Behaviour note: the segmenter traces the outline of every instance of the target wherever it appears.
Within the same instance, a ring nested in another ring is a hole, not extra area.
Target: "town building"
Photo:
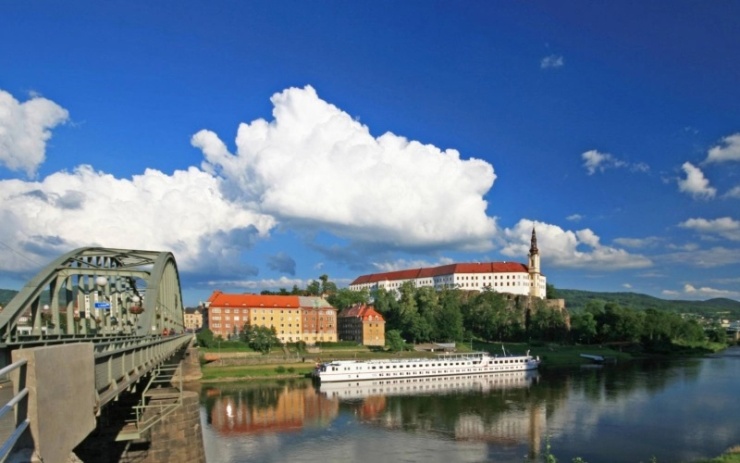
[[[189,307],[184,309],[184,317],[185,329],[189,332],[194,332],[200,330],[204,325],[203,310],[199,307],[195,308]]]
[[[411,282],[417,287],[433,287],[439,290],[446,288],[454,288],[466,290],[489,290],[517,295],[546,299],[546,277],[541,273],[539,252],[535,230],[533,228],[527,265],[515,262],[456,263],[436,267],[412,269],[364,275],[355,279],[348,287],[352,290],[359,291],[365,289],[372,291],[377,289],[396,290],[404,283]]]
[[[342,310],[338,316],[338,332],[339,340],[344,341],[352,341],[367,346],[379,346],[381,347],[385,345],[385,321],[382,316],[371,306],[361,304]]]
[[[282,343],[305,342],[310,345],[319,342],[337,342],[336,310],[321,297],[285,296],[279,295],[228,294],[216,290],[206,302],[208,327],[216,337],[220,336],[224,339],[236,338],[243,330],[246,324],[274,329],[277,337]]]

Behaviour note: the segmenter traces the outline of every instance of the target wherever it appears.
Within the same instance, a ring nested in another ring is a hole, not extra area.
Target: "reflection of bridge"
[[[104,406],[126,394],[139,392],[140,400],[131,423],[118,434],[118,440],[139,439],[159,420],[176,409],[182,401],[181,389],[169,387],[169,383],[192,337],[184,334],[184,312],[176,262],[172,253],[100,248],[81,248],[57,258],[32,279],[0,313],[0,375],[8,386],[0,390],[10,390],[8,381],[12,381],[14,393],[8,404],[0,410],[0,461],[23,448],[33,448],[41,461],[65,461],[72,451],[97,425],[96,420]]]

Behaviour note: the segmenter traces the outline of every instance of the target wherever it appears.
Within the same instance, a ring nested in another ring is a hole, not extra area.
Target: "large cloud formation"
[[[507,242],[502,249],[503,254],[518,259],[527,254],[529,250],[532,230],[536,230],[539,248],[546,251],[548,264],[555,267],[576,268],[585,268],[604,271],[641,268],[652,266],[651,260],[639,254],[632,254],[624,250],[601,244],[600,239],[591,229],[584,229],[576,231],[563,230],[560,226],[525,219],[521,219],[514,227],[504,229],[503,234]]]
[[[513,229],[498,230],[495,219],[487,215],[485,196],[496,179],[492,165],[479,159],[462,159],[457,151],[440,149],[388,133],[375,137],[351,116],[319,98],[312,87],[289,89],[273,96],[273,121],[257,120],[240,125],[233,155],[215,133],[203,129],[192,137],[192,144],[204,152],[202,168],[192,167],[169,174],[150,169],[130,178],[119,178],[85,165],[50,175],[41,181],[0,180],[0,244],[0,271],[15,272],[33,269],[75,247],[94,246],[166,250],[176,253],[180,269],[192,275],[217,279],[255,276],[258,269],[240,263],[242,253],[279,226],[299,232],[324,232],[340,238],[342,245],[336,244],[322,252],[336,261],[346,261],[336,256],[352,255],[352,262],[371,262],[380,255],[391,257],[396,250],[436,255],[436,262],[449,262],[439,252],[491,250],[496,238],[507,255],[520,259],[527,254],[531,227],[536,225],[542,248],[547,250],[548,266],[608,269],[637,268],[652,265],[647,258],[602,244],[592,230],[566,231],[557,226],[522,220]],[[0,119],[1,133],[27,134],[25,145],[39,147],[41,154],[23,168],[32,173],[43,159],[49,127],[66,120],[67,111],[50,101],[33,100],[47,109],[28,112],[38,115],[29,119],[6,94],[14,109],[11,119]],[[266,262],[270,269],[294,275],[297,262],[285,253],[278,253]],[[416,265],[423,260],[374,264],[379,268],[390,265]]]
[[[15,171],[22,170],[30,177],[34,176],[39,165],[43,163],[45,159],[46,142],[51,136],[51,129],[68,120],[68,111],[46,98],[35,97],[24,103],[20,103],[7,92],[0,90],[0,163],[9,169]]]
[[[215,133],[203,129],[192,137],[192,143],[203,151],[205,160],[202,166],[207,172],[224,177],[229,185],[229,194],[288,224],[304,228],[328,228],[341,237],[355,242],[382,243],[388,247],[421,249],[445,245],[448,249],[471,250],[489,249],[496,229],[495,220],[485,214],[487,204],[483,197],[493,185],[495,175],[491,164],[479,159],[463,160],[455,149],[443,150],[389,133],[374,138],[367,128],[336,107],[320,99],[311,86],[302,89],[292,88],[272,96],[274,121],[257,120],[240,126],[236,140],[236,151],[233,155]]]
[[[58,172],[39,182],[8,180],[0,182],[0,219],[4,225],[0,230],[0,239],[5,243],[13,243],[19,252],[2,254],[0,270],[19,270],[37,268],[39,264],[77,247],[98,246],[131,249],[169,250],[177,253],[178,265],[185,269],[193,269],[211,262],[226,264],[233,261],[229,254],[248,247],[260,236],[265,236],[274,225],[273,218],[249,211],[222,196],[219,179],[192,167],[186,171],[176,171],[171,177],[155,170],[146,170],[144,174],[129,179],[118,179],[108,174],[97,172],[90,166],[80,166],[72,172]],[[198,260],[207,254],[211,259]]]

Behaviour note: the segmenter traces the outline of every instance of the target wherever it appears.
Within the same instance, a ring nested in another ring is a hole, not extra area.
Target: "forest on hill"
[[[692,313],[714,318],[721,316],[732,319],[740,319],[740,301],[724,298],[716,298],[702,301],[678,300],[666,300],[643,294],[628,292],[597,292],[569,289],[556,289],[553,297],[565,299],[567,308],[570,313],[581,313],[590,303],[602,306],[606,303],[612,303],[638,310],[645,310],[649,309],[680,313]]]

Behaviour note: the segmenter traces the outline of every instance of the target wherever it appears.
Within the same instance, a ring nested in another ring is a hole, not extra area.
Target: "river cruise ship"
[[[540,362],[539,357],[532,357],[528,352],[524,355],[508,355],[498,356],[483,352],[466,353],[442,354],[434,357],[424,358],[369,360],[338,360],[318,364],[313,373],[314,377],[321,382],[350,381],[438,376],[467,375],[478,373],[493,373],[509,371],[523,371],[537,369]]]
[[[335,382],[321,383],[317,392],[328,398],[343,400],[359,399],[376,396],[429,395],[473,391],[486,392],[494,390],[525,388],[530,386],[538,380],[538,370],[524,370],[493,373],[482,373],[466,375],[438,376],[432,376],[392,379],[382,379],[359,381]]]

